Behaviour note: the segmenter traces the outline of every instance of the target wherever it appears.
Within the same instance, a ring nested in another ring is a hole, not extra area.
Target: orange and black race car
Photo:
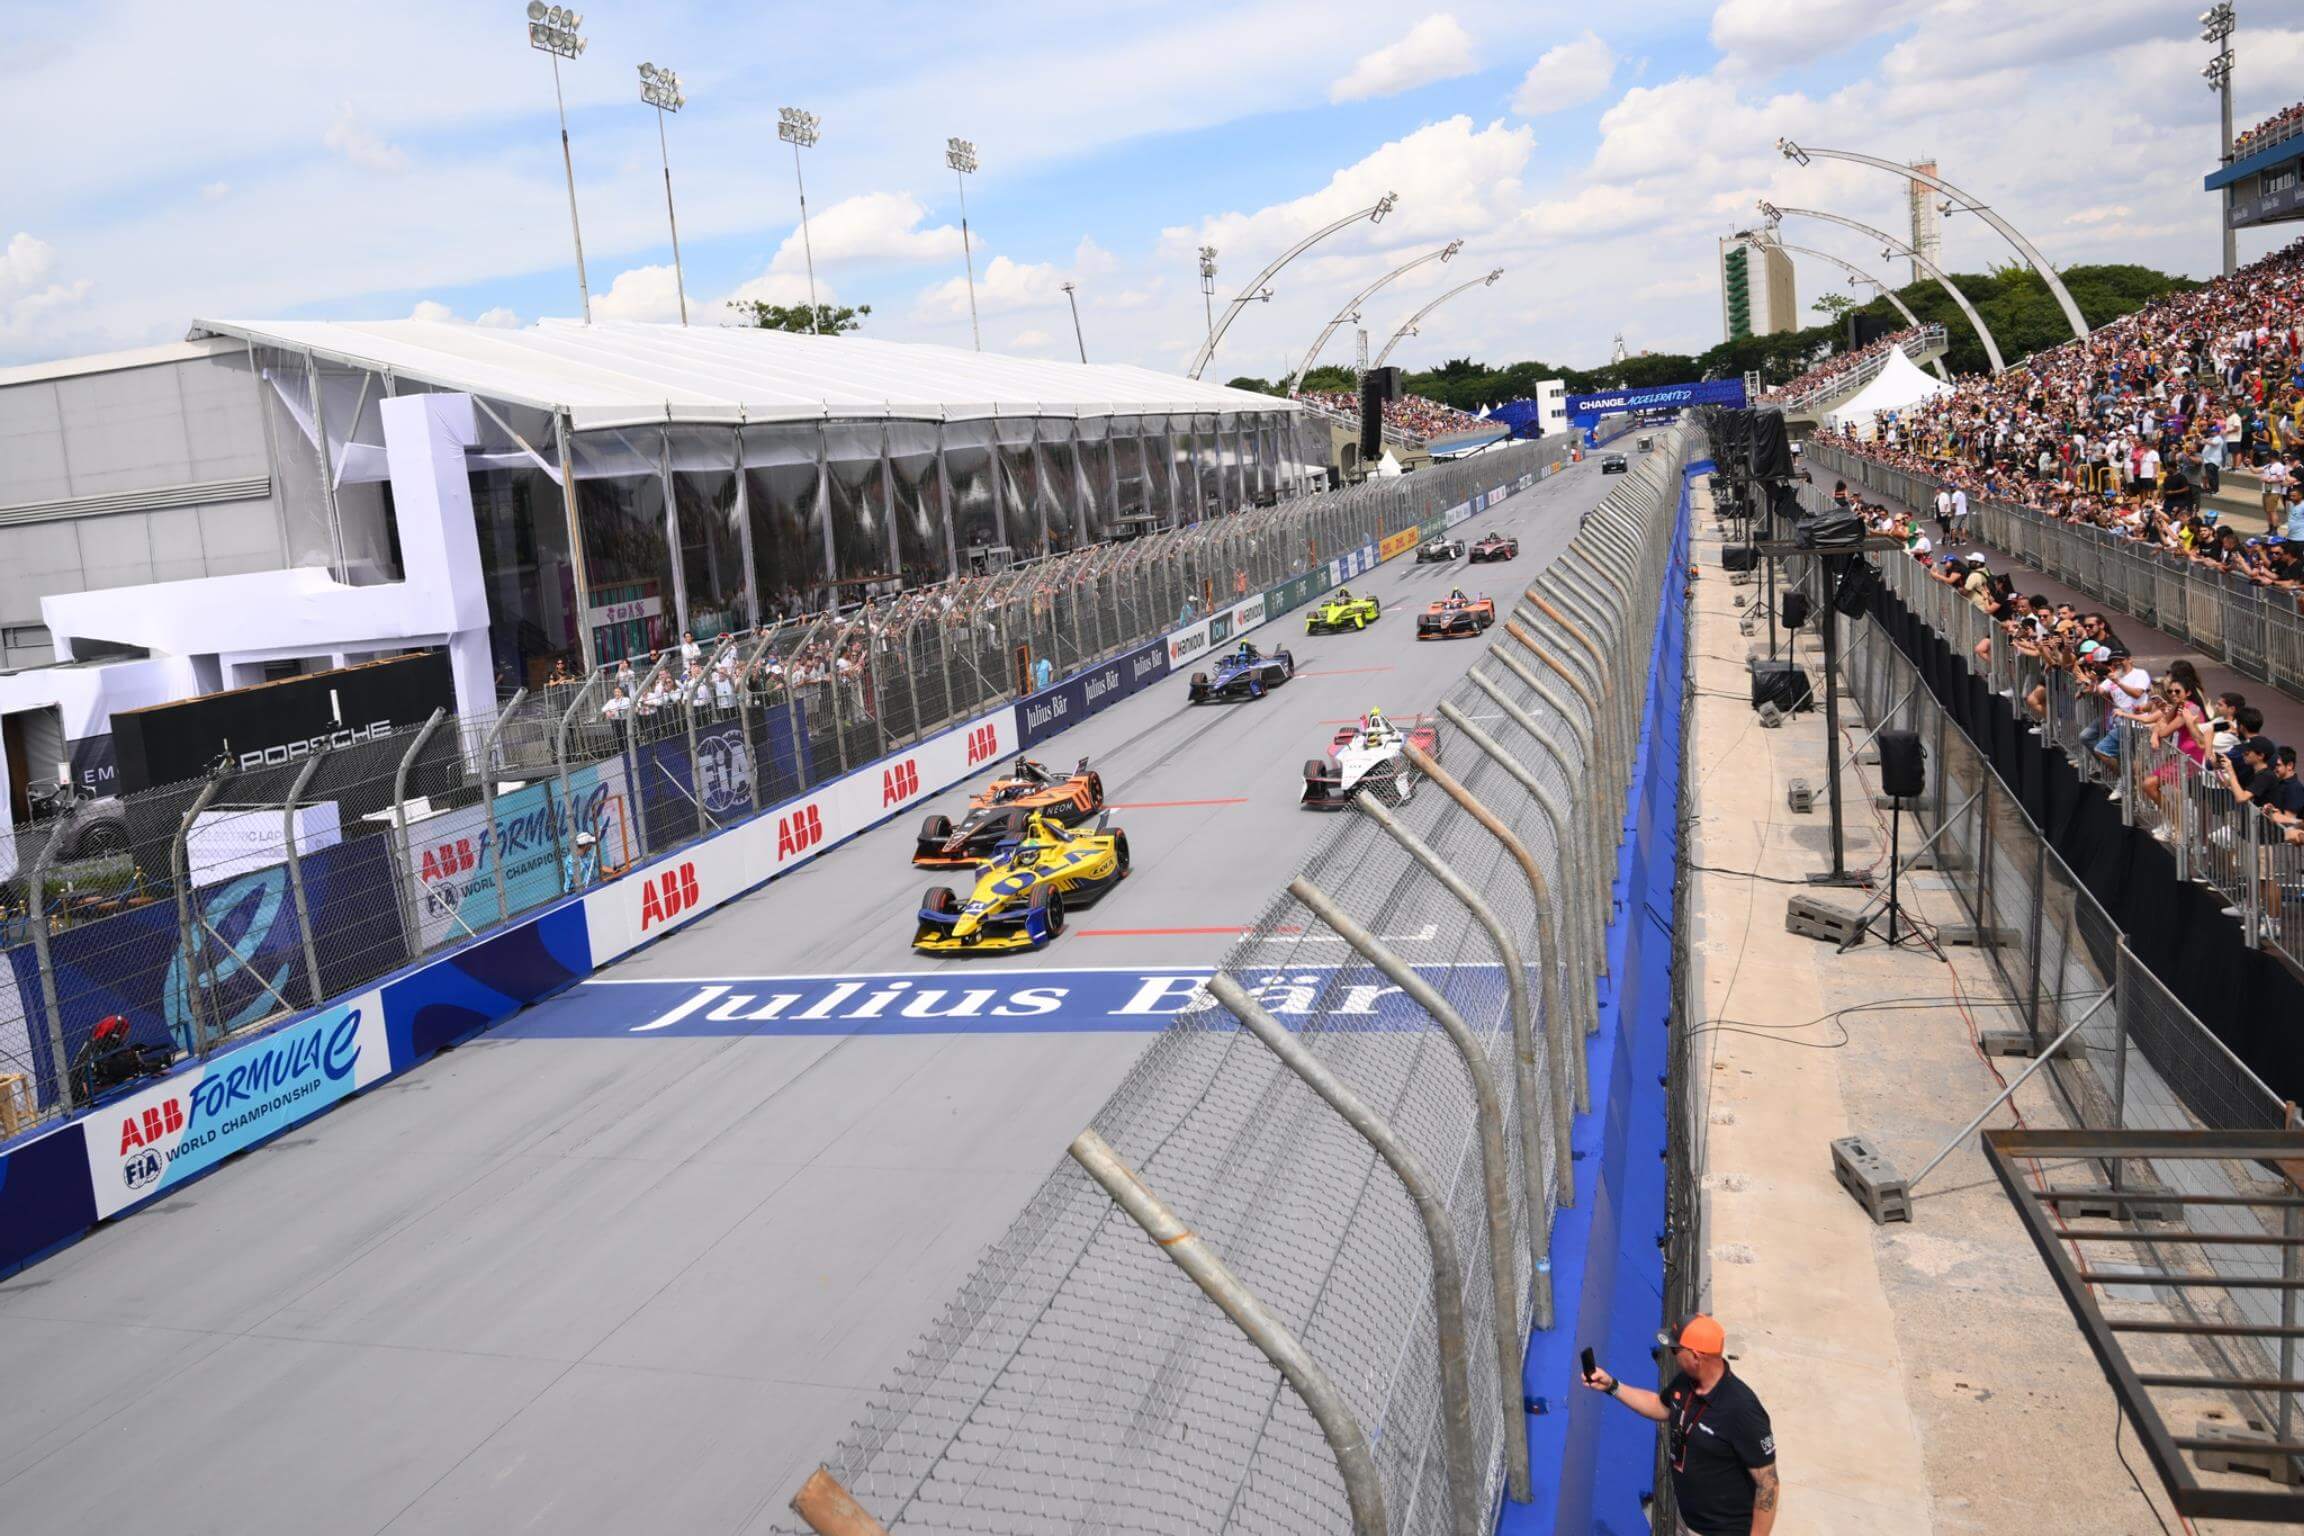
[[[1417,640],[1476,637],[1495,622],[1494,602],[1489,597],[1470,598],[1458,589],[1451,591],[1447,598],[1434,602],[1418,617]]]
[[[956,826],[946,815],[930,814],[921,828],[912,862],[920,867],[963,867],[989,860],[1002,844],[1018,841],[1034,813],[1067,827],[1092,820],[1105,806],[1101,776],[1088,768],[1088,758],[1081,758],[1069,777],[1061,777],[1037,760],[1019,757],[1008,777],[999,778],[971,797],[968,810]]]

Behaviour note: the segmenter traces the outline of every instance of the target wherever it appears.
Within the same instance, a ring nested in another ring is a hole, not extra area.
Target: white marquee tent
[[[1826,424],[1836,430],[1844,424],[1852,426],[1860,437],[1869,439],[1875,431],[1874,417],[1880,412],[1901,410],[1951,390],[1951,386],[1924,373],[1900,348],[1892,349],[1882,370],[1854,397],[1826,414]]]

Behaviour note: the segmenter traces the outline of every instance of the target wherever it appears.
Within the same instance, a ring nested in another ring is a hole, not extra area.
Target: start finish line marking
[[[496,1038],[566,1038],[1158,1032],[1179,1016],[1207,1014],[1210,1028],[1233,1028],[1233,1021],[1205,991],[1210,968],[1168,967],[1025,971],[961,966],[936,971],[844,976],[598,980],[587,982],[496,1029]],[[1281,1018],[1320,1019],[1326,1028],[1432,1028],[1426,1016],[1366,966],[1353,966],[1349,979],[1331,964],[1244,973],[1251,994]],[[1440,978],[1453,971],[1497,971],[1496,964],[1418,968]]]

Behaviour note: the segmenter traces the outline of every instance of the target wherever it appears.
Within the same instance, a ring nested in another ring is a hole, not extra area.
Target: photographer
[[[1768,1414],[1752,1389],[1730,1370],[1724,1353],[1725,1335],[1718,1321],[1700,1314],[1685,1322],[1673,1351],[1678,1372],[1660,1395],[1624,1384],[1596,1364],[1581,1378],[1585,1386],[1613,1397],[1643,1417],[1667,1426],[1670,1473],[1682,1525],[1689,1536],[1766,1536],[1775,1525],[1780,1493],[1774,1440]]]

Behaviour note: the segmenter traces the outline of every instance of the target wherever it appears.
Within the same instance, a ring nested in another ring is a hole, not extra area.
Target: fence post
[[[1440,1373],[1442,1439],[1455,1528],[1459,1536],[1477,1536],[1483,1526],[1480,1459],[1473,1435],[1464,1275],[1450,1211],[1433,1180],[1395,1129],[1239,986],[1235,979],[1219,972],[1210,983],[1210,993],[1364,1139],[1399,1179],[1424,1229],[1432,1264],[1431,1288],[1435,1311]],[[1504,1372],[1507,1399],[1503,1426],[1523,1413],[1517,1358]],[[1499,1338],[1508,1340],[1516,1326],[1516,1296],[1506,1290],[1497,1296]],[[1527,1501],[1525,1434],[1523,1430],[1514,1498]],[[1503,1250],[1508,1269],[1510,1248]]]
[[[1613,880],[1608,876],[1609,852],[1614,846],[1614,835],[1605,816],[1593,815],[1582,818],[1589,866],[1587,874],[1595,883],[1594,900],[1586,905],[1594,977],[1610,974],[1603,939],[1608,914],[1602,893],[1610,891]],[[1558,713],[1575,737],[1576,748],[1587,766],[1611,756],[1598,739],[1596,716],[1581,720],[1530,668],[1501,646],[1492,646],[1487,654],[1509,670]],[[1514,718],[1540,740],[1544,739],[1522,712]],[[1502,691],[1492,686],[1485,690],[1500,703],[1504,702]],[[1568,674],[1553,662],[1554,670],[1566,679]],[[1604,782],[1608,772],[1604,767],[1598,775]],[[1522,643],[1534,646],[1523,634]]]
[[[67,1112],[75,1106],[77,1096],[71,1081],[70,1064],[51,954],[51,938],[45,907],[45,880],[62,840],[63,823],[58,822],[51,830],[31,868],[27,881],[27,914],[32,933],[61,1107]]]
[[[302,870],[296,823],[296,811],[325,754],[315,753],[306,759],[283,804],[282,817],[283,840],[293,908],[301,936],[308,981],[310,1005],[318,1007],[324,998],[317,948]]]
[[[481,783],[486,833],[486,848],[493,870],[494,893],[497,903],[496,922],[501,923],[510,919],[504,851],[495,815],[495,788],[496,784],[495,751],[504,729],[528,697],[528,689],[522,686],[493,721],[482,743],[477,766]],[[586,690],[578,689],[579,697]]]
[[[1606,863],[1603,840],[1605,833],[1595,816],[1573,821],[1532,775],[1521,774],[1521,782],[1538,801],[1552,823],[1555,839],[1573,861],[1572,877],[1604,892],[1610,885],[1596,874]],[[1467,673],[1473,682],[1555,760],[1566,783],[1575,783],[1577,771],[1530,713],[1476,666]],[[1580,904],[1569,920],[1581,923],[1586,968],[1592,976],[1590,1003],[1597,1008],[1597,977],[1607,975],[1605,953],[1606,903],[1596,900]],[[1575,720],[1552,690],[1514,657],[1499,648],[1492,648],[1488,656],[1509,670],[1574,731]],[[1579,732],[1577,743],[1581,766],[1592,762],[1595,750]],[[1571,843],[1569,829],[1577,834]]]
[[[171,874],[176,896],[179,954],[187,1019],[191,1027],[194,1044],[192,1054],[203,1054],[208,1046],[200,998],[201,986],[198,963],[201,946],[198,941],[196,905],[192,899],[188,863],[188,835],[194,824],[217,795],[230,772],[229,768],[211,777],[200,790],[193,803],[183,814],[170,847]],[[434,719],[442,712],[436,709]]]
[[[2244,885],[2246,894],[2234,903],[2241,908],[2245,931],[2245,943],[2252,949],[2263,948],[2260,920],[2263,869],[2260,836],[2262,817],[2252,804],[2240,812],[2247,829],[2243,870],[2238,882]]]
[[[819,1536],[889,1536],[885,1529],[833,1478],[828,1469],[820,1465],[806,1480],[790,1502],[790,1508]]]
[[[1178,1268],[1182,1269],[1282,1373],[1318,1424],[1337,1463],[1351,1513],[1353,1536],[1389,1536],[1382,1488],[1369,1444],[1341,1391],[1284,1324],[1238,1281],[1218,1255],[1148,1188],[1096,1131],[1090,1128],[1073,1140],[1068,1153]]]
[[[413,957],[423,951],[419,918],[411,891],[415,875],[408,867],[406,808],[408,776],[416,759],[445,716],[445,709],[437,706],[417,733],[395,768],[392,815],[395,836],[391,862],[397,873],[397,894],[409,956]]]
[[[750,797],[753,813],[759,812],[763,805],[761,782],[764,773],[763,754],[751,731],[753,686],[761,657],[773,639],[765,636],[749,652],[739,666],[737,685],[739,728],[745,754]]]
[[[673,651],[668,648],[640,679],[630,709],[624,714],[623,731],[628,768],[627,778],[632,798],[633,823],[636,844],[635,861],[649,855],[651,842],[648,823],[648,797],[645,771],[639,749],[638,726],[642,713],[641,701],[647,698],[659,676],[669,664]]]

